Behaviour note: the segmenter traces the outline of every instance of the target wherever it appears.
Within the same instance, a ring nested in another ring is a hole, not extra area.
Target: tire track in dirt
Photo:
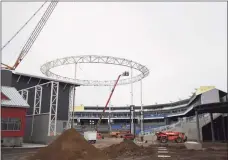
[[[157,147],[158,151],[157,149],[158,154],[157,157],[160,158],[171,158],[171,155],[170,155],[168,150],[167,147]]]

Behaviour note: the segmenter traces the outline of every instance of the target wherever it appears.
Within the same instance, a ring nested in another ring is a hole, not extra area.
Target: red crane
[[[117,79],[112,89],[108,99],[106,103],[102,113],[100,117],[96,126],[96,132],[98,130],[98,126],[100,125],[102,118],[109,103],[113,94],[119,80],[121,76],[129,76],[129,72],[125,72],[121,74],[120,74]]]

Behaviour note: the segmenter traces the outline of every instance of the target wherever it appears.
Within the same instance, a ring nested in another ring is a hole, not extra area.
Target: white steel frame
[[[133,77],[119,80],[118,85],[122,85],[134,83],[141,80],[149,75],[149,69],[145,66],[133,61],[121,58],[113,57],[109,56],[89,55],[83,55],[81,56],[77,56],[67,57],[50,61],[42,65],[40,69],[43,74],[49,77],[51,77],[60,80],[64,80],[76,83],[83,86],[113,86],[116,80],[107,80],[103,81],[93,80],[81,80],[74,78],[65,77],[57,74],[50,71],[51,69],[59,66],[71,64],[86,63],[100,63],[105,64],[118,65],[128,67],[140,71],[141,73]]]
[[[48,135],[51,136],[56,136],[56,131],[57,117],[58,101],[59,86],[59,82],[56,82],[52,81],[51,84],[51,90],[50,105],[49,116],[49,120]]]
[[[73,98],[74,86],[71,86],[69,90],[69,103],[68,116],[67,127],[66,125],[67,129],[71,128],[71,123],[74,119],[73,114]]]
[[[59,82],[51,81],[46,83],[41,84],[31,87],[20,90],[19,91],[20,94],[27,100],[28,100],[28,90],[34,88],[35,88],[34,103],[34,107],[32,115],[34,120],[34,116],[37,115],[41,114],[42,93],[42,86],[46,85],[51,84],[51,88],[50,105],[49,114],[48,131],[48,136],[56,136],[56,132],[57,116],[58,102],[59,86]],[[31,135],[32,137],[33,127],[33,121],[32,123],[32,128]],[[25,93],[26,97],[23,96]],[[70,108],[69,109],[70,111]]]
[[[34,105],[34,112],[33,110],[34,115],[40,114],[41,113],[41,109],[42,97],[42,88],[43,90],[42,86],[38,85],[36,87],[35,85],[35,90]]]

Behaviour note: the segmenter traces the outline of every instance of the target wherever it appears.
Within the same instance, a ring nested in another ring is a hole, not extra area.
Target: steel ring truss
[[[114,57],[108,56],[88,55],[83,55],[81,56],[75,56],[58,59],[48,62],[43,65],[42,65],[40,69],[42,73],[49,77],[55,78],[59,80],[64,80],[68,81],[75,82],[83,86],[113,86],[116,80],[107,80],[103,81],[95,80],[83,80],[66,77],[57,74],[50,71],[51,69],[59,66],[71,64],[86,63],[96,63],[109,64],[123,66],[135,69],[141,72],[141,73],[131,78],[128,78],[119,80],[118,85],[122,85],[134,83],[141,80],[147,76],[149,75],[149,69],[146,67],[136,62],[129,60],[121,58]]]

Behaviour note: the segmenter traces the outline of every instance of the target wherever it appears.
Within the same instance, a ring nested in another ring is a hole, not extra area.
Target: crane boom
[[[112,90],[111,91],[110,95],[107,101],[102,113],[100,116],[100,117],[96,126],[96,132],[97,130],[99,125],[100,125],[102,118],[109,103],[113,94],[117,84],[119,80],[122,75],[119,75],[114,85]]]
[[[49,5],[42,17],[31,34],[29,38],[22,49],[14,65],[12,66],[14,67],[8,67],[9,69],[14,70],[17,68],[21,61],[22,61],[29,51],[37,38],[45,25],[47,21],[51,15],[55,8],[58,3],[58,0],[53,0]]]

